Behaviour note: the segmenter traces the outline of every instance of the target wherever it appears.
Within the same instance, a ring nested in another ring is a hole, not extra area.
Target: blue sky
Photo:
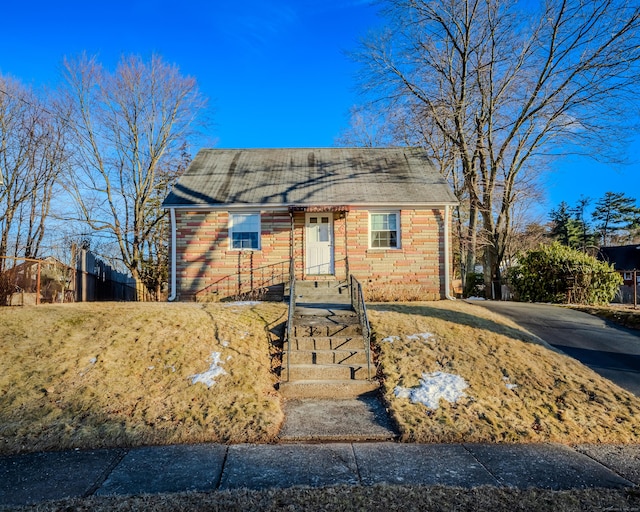
[[[3,6],[3,19],[13,21],[0,29],[0,71],[35,85],[56,81],[60,61],[65,55],[74,56],[85,50],[90,54],[96,54],[107,67],[115,64],[122,53],[136,53],[145,57],[158,52],[166,61],[178,64],[183,74],[194,76],[213,107],[215,124],[212,134],[219,147],[272,147],[331,146],[340,129],[346,125],[349,106],[357,102],[353,77],[355,66],[346,58],[344,51],[355,46],[359,37],[377,22],[376,11],[364,0],[317,0],[177,1],[119,0],[105,2],[69,1],[59,2],[26,0]]]
[[[113,66],[122,54],[136,53],[146,57],[156,52],[179,66],[183,74],[194,76],[213,107],[215,124],[210,141],[218,147],[321,147],[333,145],[335,137],[348,125],[348,109],[359,101],[355,88],[355,66],[345,55],[367,31],[382,23],[367,0],[247,0],[240,2],[213,0],[154,1],[140,0],[97,2],[72,0],[66,1],[23,0],[4,3],[2,10],[3,23],[0,32],[0,73],[10,75],[36,87],[55,84],[62,58],[82,53],[97,54],[105,66]],[[574,157],[561,160],[553,165],[555,172],[546,178],[548,203],[541,209],[545,212],[563,199],[573,205],[581,195],[599,198],[607,191],[624,191],[640,200],[640,137],[629,148],[629,165],[616,167]]]

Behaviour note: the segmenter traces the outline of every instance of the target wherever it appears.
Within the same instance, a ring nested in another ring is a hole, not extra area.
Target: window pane
[[[372,214],[371,217],[371,229],[373,230],[377,230],[384,229],[383,225],[384,223],[384,216],[381,214]]]
[[[237,249],[258,249],[258,233],[252,232],[234,232],[232,235],[232,248]]]
[[[259,249],[260,231],[260,213],[235,213],[230,215],[229,226],[230,230],[231,244],[231,249]]]
[[[231,219],[233,229],[237,231],[258,231],[259,227],[259,214],[232,214]]]
[[[387,218],[388,225],[387,229],[395,231],[397,229],[396,224],[396,214],[389,214]]]
[[[371,238],[371,248],[398,248],[398,215],[395,213],[372,213],[370,216],[371,228],[370,226]]]
[[[372,247],[389,247],[389,232],[385,231],[377,231],[372,233]]]

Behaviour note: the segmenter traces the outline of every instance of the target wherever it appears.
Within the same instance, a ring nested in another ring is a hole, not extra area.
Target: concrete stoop
[[[327,398],[305,398],[289,399],[284,402],[285,421],[279,435],[279,441],[284,442],[338,442],[389,441],[397,438],[395,427],[382,403],[378,398],[376,393],[364,393],[355,398],[337,398],[333,395]]]
[[[296,284],[296,297],[297,303],[290,332],[290,339],[286,341],[283,347],[283,359],[280,391],[285,398],[354,398],[378,389],[379,383],[373,379],[376,370],[367,366],[367,354],[364,337],[357,316],[351,309],[348,286],[336,281],[303,281]]]
[[[350,304],[349,288],[345,281],[332,280],[326,280],[296,281],[295,289],[296,291],[296,302],[300,304],[328,303],[345,304]]]

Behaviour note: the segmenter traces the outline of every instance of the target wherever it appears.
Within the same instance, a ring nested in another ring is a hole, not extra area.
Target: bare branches
[[[451,178],[450,169],[457,169],[455,185],[459,197],[468,203],[466,223],[473,230],[476,214],[482,217],[481,239],[488,241],[484,253],[487,285],[499,277],[500,264],[512,226],[514,202],[522,195],[521,187],[530,185],[545,156],[566,147],[612,148],[625,139],[619,136],[626,120],[620,113],[624,106],[638,100],[637,82],[640,77],[640,6],[624,0],[548,0],[537,10],[524,11],[516,3],[502,0],[390,0],[385,12],[391,27],[384,37],[365,42],[358,57],[364,65],[362,78],[365,90],[380,104],[390,105],[392,110],[407,113],[407,120],[402,122],[403,130],[409,125],[419,134],[427,133],[440,147],[425,143],[439,162],[445,154],[459,163],[444,165],[445,173]],[[474,234],[468,231],[472,251],[467,260],[467,267],[475,261]]]
[[[76,60],[64,61],[64,73],[67,85],[65,97],[73,120],[73,139],[77,153],[76,165],[78,172],[71,185],[81,216],[93,230],[104,230],[111,234],[118,245],[122,260],[134,277],[140,276],[144,260],[148,258],[152,246],[148,243],[163,216],[156,199],[159,186],[167,187],[180,168],[176,163],[180,161],[185,142],[193,135],[194,120],[205,106],[194,79],[182,76],[177,68],[163,62],[160,57],[153,56],[148,63],[137,57],[123,57],[115,71],[109,73],[93,58],[83,56]]]
[[[27,257],[37,257],[45,234],[45,227],[55,187],[68,161],[63,126],[43,106],[43,102],[36,95],[16,81],[0,77],[0,170],[2,185],[0,189],[0,254]]]

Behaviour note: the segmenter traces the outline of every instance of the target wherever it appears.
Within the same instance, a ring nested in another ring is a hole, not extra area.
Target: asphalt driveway
[[[511,319],[527,330],[541,338],[549,344],[580,361],[601,375],[640,397],[640,332],[623,328],[592,315],[555,305],[496,301],[469,301],[474,304],[482,306]]]

